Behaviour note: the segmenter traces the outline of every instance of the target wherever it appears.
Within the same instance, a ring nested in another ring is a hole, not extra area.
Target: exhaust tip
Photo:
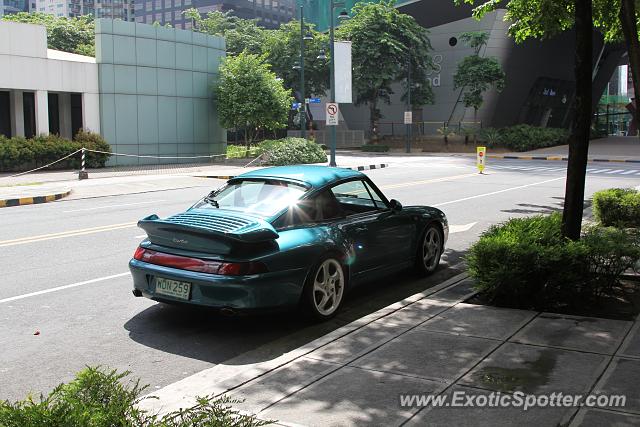
[[[220,314],[224,316],[230,316],[228,317],[234,316],[237,314],[235,310],[229,307],[224,307],[220,309]]]
[[[142,292],[138,289],[134,289],[132,292],[135,297],[142,297]]]

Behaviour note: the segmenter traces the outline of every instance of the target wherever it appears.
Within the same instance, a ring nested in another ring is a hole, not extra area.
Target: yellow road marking
[[[128,228],[135,227],[138,222],[130,222],[128,223],[114,224],[110,225],[74,230],[63,232],[40,235],[32,236],[10,240],[0,241],[0,247],[12,246],[43,241],[77,236],[97,233]]]

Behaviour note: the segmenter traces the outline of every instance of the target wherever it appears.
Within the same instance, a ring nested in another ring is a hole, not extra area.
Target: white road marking
[[[134,236],[135,239],[139,239],[147,237],[147,235],[145,234],[141,235]]]
[[[477,195],[463,198],[433,205],[431,206],[438,207],[474,199],[493,195],[529,187],[540,185],[551,182],[565,179],[564,175],[563,177],[560,177],[538,182],[519,186],[509,188],[505,189]]]
[[[461,232],[465,232],[471,229],[477,222],[467,224],[463,225],[450,225],[449,228],[449,234],[459,233]]]
[[[88,208],[77,209],[64,211],[62,213],[67,213],[87,211],[112,208],[118,207],[122,207],[140,205],[157,203],[161,202],[165,202],[167,200],[152,200],[154,201],[139,202],[123,204],[111,205]]]
[[[601,173],[606,172],[612,170],[610,169],[598,169],[600,170],[595,170],[591,172],[593,173]]]
[[[131,274],[128,272],[122,273],[103,277],[75,283],[30,293],[15,296],[3,299],[0,299],[0,304],[23,299],[31,297],[45,294],[67,289],[81,286],[95,283],[126,276]]]
[[[605,173],[610,174],[619,173],[624,171],[624,169],[622,170],[613,170]]]
[[[624,172],[622,172],[622,175],[632,174],[636,172],[638,172],[638,170],[628,170]]]

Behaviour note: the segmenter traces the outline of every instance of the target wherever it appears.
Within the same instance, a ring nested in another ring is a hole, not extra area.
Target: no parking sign
[[[483,173],[485,166],[486,151],[486,147],[479,147],[481,146],[477,147],[477,167],[479,171],[479,173]]]

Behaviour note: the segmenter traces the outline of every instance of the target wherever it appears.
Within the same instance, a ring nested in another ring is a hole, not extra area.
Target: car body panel
[[[420,237],[428,224],[435,223],[441,228],[445,243],[448,236],[448,226],[445,214],[435,208],[424,206],[409,206],[397,211],[389,208],[332,219],[280,227],[275,225],[286,210],[267,218],[236,211],[221,209],[191,209],[163,220],[154,215],[142,219],[139,224],[150,236],[140,244],[143,248],[194,258],[227,262],[259,262],[267,266],[269,272],[248,276],[226,276],[182,270],[155,265],[134,259],[129,264],[134,280],[134,289],[145,296],[160,301],[176,301],[173,297],[155,294],[155,278],[159,277],[192,283],[190,304],[238,310],[283,308],[294,306],[299,302],[308,276],[319,259],[330,252],[344,264],[348,287],[359,285],[385,274],[406,268],[414,263]],[[301,199],[310,198],[335,184],[352,180],[363,180],[379,193],[387,207],[390,203],[365,174],[355,171],[317,166],[296,166],[262,169],[238,176],[229,183],[244,179],[257,180],[279,180],[303,183],[308,189]]]

